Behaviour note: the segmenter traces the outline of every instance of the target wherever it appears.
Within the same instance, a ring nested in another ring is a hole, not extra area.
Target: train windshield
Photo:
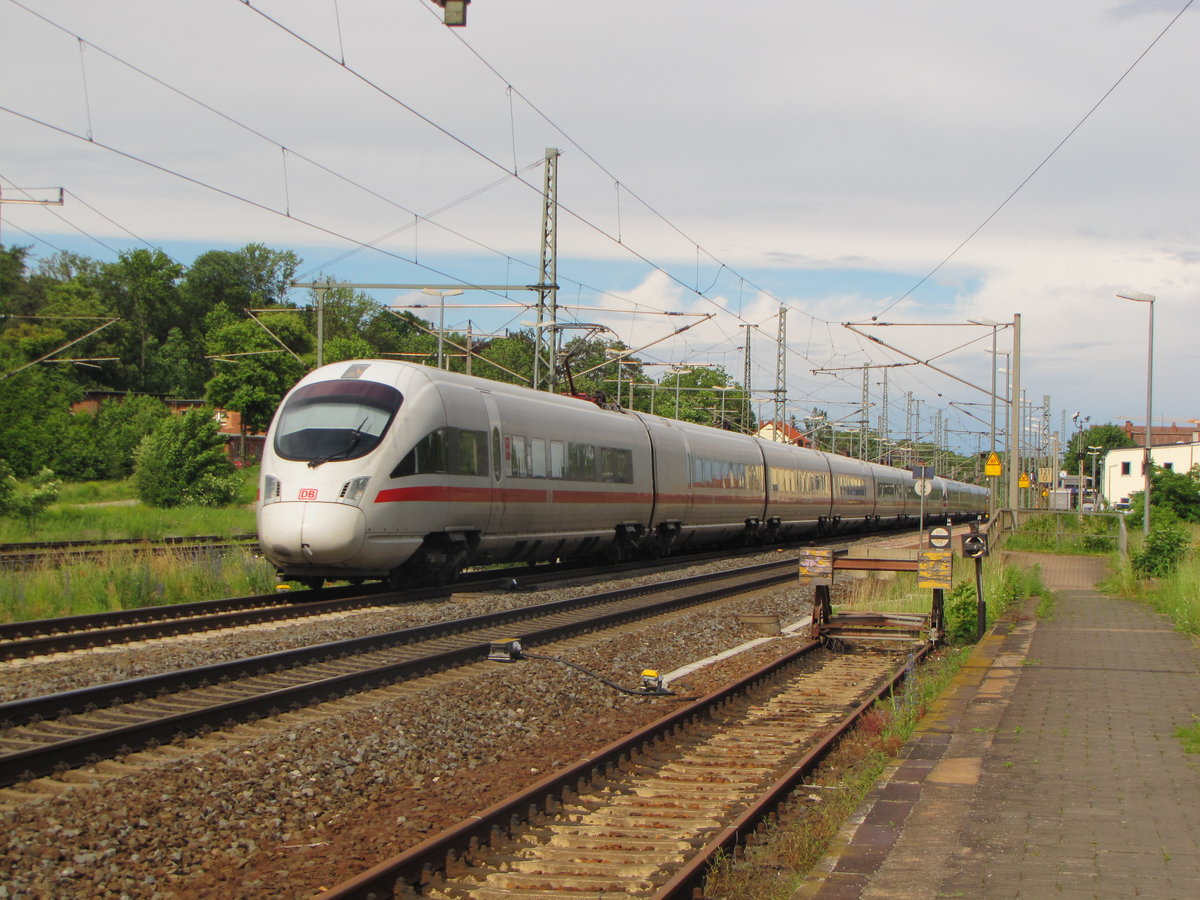
[[[313,383],[300,388],[291,395],[280,412],[274,440],[274,449],[282,458],[307,461],[312,468],[326,462],[359,458],[371,452],[381,441],[403,400],[401,393],[393,387],[375,382],[347,380]]]

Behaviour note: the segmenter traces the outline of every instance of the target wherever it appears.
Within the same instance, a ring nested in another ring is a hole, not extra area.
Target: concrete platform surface
[[[861,898],[1200,898],[1200,755],[1187,755],[1174,732],[1200,715],[1200,645],[1145,605],[1100,594],[1092,587],[1104,572],[1101,559],[1013,553],[1019,564],[1037,563],[1057,599],[1049,616],[1035,620],[1036,601],[1030,601],[1016,623],[998,625],[976,648],[952,684],[840,834],[831,849],[793,896],[794,900],[857,900]]]

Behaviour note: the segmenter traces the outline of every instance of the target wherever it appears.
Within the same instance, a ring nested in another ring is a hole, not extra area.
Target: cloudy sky
[[[925,366],[870,369],[871,422],[878,421],[888,374],[890,431],[903,432],[907,393],[921,400],[924,432],[939,408],[954,432],[987,431],[992,329],[966,321],[1022,322],[1021,384],[1036,407],[1049,395],[1051,431],[1077,410],[1094,422],[1144,420],[1148,306],[1115,298],[1128,289],[1155,295],[1155,420],[1184,422],[1200,413],[1188,375],[1200,332],[1199,143],[1200,13],[1187,0],[958,2],[657,0],[474,0],[465,29],[446,29],[430,0],[182,0],[168,4],[146,0],[0,0],[0,189],[5,199],[41,198],[64,186],[64,206],[3,205],[0,239],[47,255],[62,247],[107,260],[132,246],[158,245],[185,264],[201,251],[259,241],[303,257],[302,277],[391,284],[530,284],[539,276],[544,151],[558,147],[558,282],[565,316],[604,324],[635,347],[698,319],[656,313],[714,314],[701,324],[646,351],[645,358],[670,363],[719,363],[740,377],[745,324],[753,325],[754,387],[774,387],[777,310],[786,305],[789,410],[855,417],[863,376],[850,367],[925,360],[960,381]],[[530,320],[531,293],[513,290],[454,297],[446,323],[497,331]],[[430,301],[409,292],[377,292],[389,305]],[[963,433],[955,442],[973,448],[987,438]],[[1011,329],[999,329],[1000,353],[1011,350]]]

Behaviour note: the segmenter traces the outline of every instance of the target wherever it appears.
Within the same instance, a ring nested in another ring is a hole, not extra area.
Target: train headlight
[[[279,479],[270,475],[264,476],[263,491],[261,501],[264,505],[279,501],[281,493],[281,485]]]
[[[370,476],[362,476],[345,483],[338,499],[342,502],[357,506],[361,505],[361,501],[370,480]]]

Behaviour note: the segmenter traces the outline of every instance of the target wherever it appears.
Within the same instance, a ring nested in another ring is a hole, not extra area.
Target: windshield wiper
[[[340,458],[344,459],[357,445],[364,434],[363,429],[367,421],[366,417],[358,427],[351,432],[351,438],[349,444],[344,448],[326,456],[311,460],[306,464],[310,468],[314,468],[326,462],[335,460]]]

